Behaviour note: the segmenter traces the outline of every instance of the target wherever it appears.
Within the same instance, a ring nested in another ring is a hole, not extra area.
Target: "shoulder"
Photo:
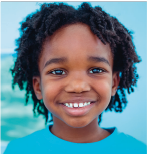
[[[118,143],[122,150],[123,151],[127,153],[128,152],[136,154],[146,154],[147,148],[146,144],[145,144],[142,142],[131,136],[124,133],[118,132],[117,135],[118,135],[117,139]]]
[[[40,130],[33,133],[29,135],[22,138],[16,139],[10,142],[7,147],[4,153],[5,154],[15,153],[16,154],[20,153],[22,154],[29,153],[27,154],[31,153],[35,153],[36,149],[39,153],[40,147],[41,147],[46,144],[43,143],[46,143],[46,138],[48,134],[47,133],[47,127],[46,129]],[[35,147],[37,148],[34,148]]]

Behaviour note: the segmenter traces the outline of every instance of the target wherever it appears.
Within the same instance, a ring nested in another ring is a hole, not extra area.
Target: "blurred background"
[[[42,116],[36,117],[33,116],[32,107],[33,109],[32,102],[30,98],[29,104],[25,107],[25,91],[20,91],[16,85],[15,90],[12,90],[11,85],[12,79],[11,74],[9,70],[13,66],[15,59],[15,54],[14,49],[16,48],[15,43],[15,39],[19,37],[20,22],[29,14],[36,11],[40,6],[43,2],[1,2],[1,140],[2,154],[5,149],[8,143],[12,140],[25,136],[34,132],[35,131],[45,128],[45,122]],[[123,113],[105,112],[103,115],[102,120],[101,127],[117,127],[121,131],[132,136],[141,141],[145,143],[147,142],[147,77],[147,2],[91,2],[92,6],[101,6],[103,10],[115,17],[122,23],[125,27],[133,32],[133,41],[136,47],[136,51],[143,61],[137,65],[137,71],[139,75],[139,79],[137,85],[133,94],[127,95],[128,103],[126,108]],[[76,7],[77,7],[82,3],[80,2],[65,2]]]

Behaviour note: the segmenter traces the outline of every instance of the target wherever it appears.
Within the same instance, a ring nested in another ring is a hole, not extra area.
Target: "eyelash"
[[[91,69],[91,71],[92,72],[92,70],[99,70],[99,72],[96,72],[93,74],[98,73],[106,72],[104,71],[106,70],[99,68],[95,68]],[[101,71],[102,72],[100,72],[100,71]],[[91,74],[92,74],[92,73],[91,73]]]
[[[57,75],[62,75],[66,74],[63,70],[59,69],[55,70],[52,71],[48,73],[52,74]],[[61,71],[59,72],[63,71],[65,73],[63,74],[57,74],[52,72],[56,72],[57,71]]]
[[[65,75],[66,73],[64,72],[64,70],[61,69],[57,69],[50,72],[49,72],[49,74],[53,74],[53,75]],[[91,71],[91,74],[102,73],[106,71],[104,69],[101,69],[101,68],[94,68],[90,70]],[[94,73],[92,72],[92,70],[95,70],[96,72]],[[56,71],[58,71],[58,73],[56,74]],[[97,72],[99,70],[99,72]],[[60,73],[60,74],[57,74]],[[101,72],[100,72],[101,71]],[[64,73],[63,72],[64,72]],[[62,74],[61,73],[62,73]]]

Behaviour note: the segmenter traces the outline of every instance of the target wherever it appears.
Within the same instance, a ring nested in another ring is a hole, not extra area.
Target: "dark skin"
[[[120,80],[119,76],[119,72],[113,72],[113,58],[109,44],[104,45],[91,31],[88,25],[78,23],[78,24],[69,25],[60,29],[54,33],[51,37],[47,37],[43,45],[43,50],[42,50],[40,59],[38,63],[39,66],[40,76],[33,77],[33,84],[34,90],[36,95],[39,100],[43,99],[44,103],[47,108],[53,115],[53,120],[54,124],[51,129],[51,132],[58,137],[71,142],[82,143],[87,143],[99,141],[105,138],[111,134],[98,126],[98,115],[102,113],[107,107],[110,101],[111,96],[115,95]],[[80,103],[81,102],[90,101],[94,102],[89,109],[85,112],[81,114],[72,114],[68,112],[63,106],[64,103],[68,103],[75,102]]]

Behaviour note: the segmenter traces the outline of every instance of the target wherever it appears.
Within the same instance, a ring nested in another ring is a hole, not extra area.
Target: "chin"
[[[86,120],[73,119],[70,121],[65,123],[67,124],[67,125],[73,128],[82,128],[86,126],[90,123],[92,122],[89,122]]]

